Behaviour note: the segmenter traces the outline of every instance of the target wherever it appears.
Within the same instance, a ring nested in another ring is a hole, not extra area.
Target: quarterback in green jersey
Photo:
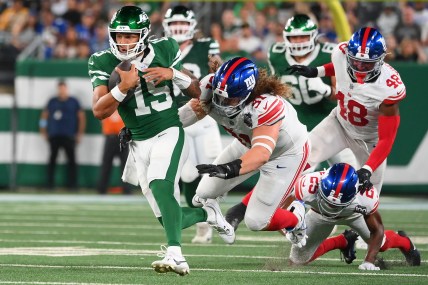
[[[181,4],[167,10],[163,21],[163,25],[165,36],[174,38],[178,42],[181,52],[181,60],[185,69],[190,71],[196,77],[200,79],[209,74],[209,57],[219,57],[219,46],[218,42],[210,38],[205,38],[195,39],[195,35],[197,23],[194,12]],[[207,115],[206,117],[194,124],[185,128],[186,139],[190,147],[189,157],[184,166],[181,175],[181,189],[189,206],[193,208],[192,199],[196,192],[197,187],[201,178],[195,165],[212,163],[222,149],[221,137],[216,121]],[[195,237],[192,239],[192,243],[211,243],[212,239],[212,228],[206,223],[198,223]],[[175,101],[180,106],[188,102],[190,98],[184,95],[178,87],[174,86]]]
[[[89,75],[93,86],[93,112],[95,117],[101,120],[109,116],[117,109],[126,126],[132,134],[132,139],[129,144],[130,150],[122,179],[127,182],[140,186],[155,215],[165,229],[168,247],[162,246],[165,251],[162,259],[152,263],[152,267],[159,273],[174,272],[181,275],[189,274],[189,267],[181,251],[181,230],[199,222],[206,221],[215,228],[226,242],[234,243],[234,229],[225,221],[217,202],[213,200],[206,204],[202,209],[185,207],[180,207],[180,194],[178,184],[182,168],[188,156],[189,148],[186,142],[183,128],[178,115],[178,109],[172,94],[174,82],[187,96],[198,98],[201,93],[198,80],[192,80],[190,72],[183,69],[180,59],[180,52],[177,42],[170,38],[148,39],[150,31],[150,21],[146,13],[136,6],[125,6],[118,10],[113,16],[108,28],[109,32],[110,48],[92,55],[88,62]],[[114,69],[122,80],[109,91],[108,84],[109,78]],[[132,63],[129,71],[121,70],[115,66],[126,59]],[[134,89],[134,95],[128,100],[124,101],[129,89]]]

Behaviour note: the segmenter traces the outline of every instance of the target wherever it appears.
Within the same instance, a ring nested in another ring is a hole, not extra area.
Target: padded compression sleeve
[[[379,140],[377,146],[373,150],[370,155],[366,163],[372,170],[374,172],[381,163],[386,159],[390,152],[392,148],[397,132],[400,122],[400,116],[396,115],[397,116],[379,116],[378,121],[378,132]]]

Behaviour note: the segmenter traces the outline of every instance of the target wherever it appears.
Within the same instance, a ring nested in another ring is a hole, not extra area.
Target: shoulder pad
[[[278,96],[274,96],[266,94],[264,95],[260,95],[255,98],[252,103],[252,107],[256,114],[257,123],[253,125],[257,126],[266,125],[271,125],[275,123],[284,118],[285,106],[284,99]]]

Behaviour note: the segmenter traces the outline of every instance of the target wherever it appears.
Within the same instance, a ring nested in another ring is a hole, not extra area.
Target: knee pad
[[[267,225],[267,221],[263,221],[255,217],[251,217],[251,216],[246,214],[244,220],[247,227],[249,229],[253,231],[259,231],[264,229]]]

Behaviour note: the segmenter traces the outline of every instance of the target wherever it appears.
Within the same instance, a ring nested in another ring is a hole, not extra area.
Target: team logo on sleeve
[[[368,213],[367,208],[363,206],[359,205],[357,205],[354,210],[354,212],[359,213],[363,215],[367,215]]]

